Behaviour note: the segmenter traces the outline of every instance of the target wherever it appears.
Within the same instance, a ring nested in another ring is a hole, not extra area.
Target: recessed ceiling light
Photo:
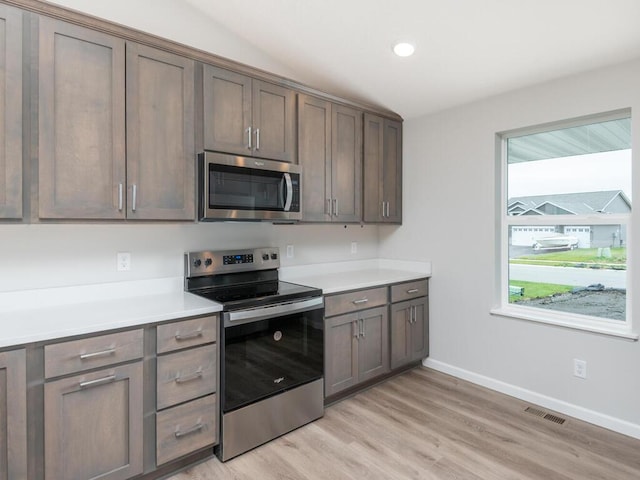
[[[401,57],[406,57],[410,56],[414,53],[415,49],[414,45],[410,43],[404,42],[398,42],[393,46],[393,50],[395,54]]]

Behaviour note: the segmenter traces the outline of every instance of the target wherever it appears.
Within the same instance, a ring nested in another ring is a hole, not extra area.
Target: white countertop
[[[378,259],[352,262],[342,262],[314,265],[304,265],[292,267],[284,267],[280,269],[280,278],[285,281],[307,285],[322,289],[324,294],[328,294],[351,290],[366,288],[381,285],[414,280],[431,276],[431,262],[414,262]]]
[[[0,348],[15,346],[141,325],[214,313],[223,310],[220,304],[183,291],[183,277],[64,287],[11,292],[0,292]],[[431,264],[427,262],[413,262],[376,259],[370,260],[281,267],[279,276],[282,280],[320,288],[326,294],[418,279],[431,276]]]
[[[182,291],[182,278],[95,285],[0,293],[0,348],[97,332],[213,313],[222,310],[221,305],[198,296]]]

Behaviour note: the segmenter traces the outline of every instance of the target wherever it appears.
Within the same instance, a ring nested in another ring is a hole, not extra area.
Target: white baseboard
[[[550,397],[519,387],[435,360],[428,358],[422,361],[424,366],[482,386],[555,411],[640,440],[640,425],[613,417]]]

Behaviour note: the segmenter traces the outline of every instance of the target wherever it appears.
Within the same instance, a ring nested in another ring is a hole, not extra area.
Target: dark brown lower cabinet
[[[391,304],[390,332],[391,336],[391,368],[395,369],[417,360],[427,357],[429,352],[428,305],[428,297],[422,297],[417,299]]]
[[[139,361],[132,363],[56,380],[46,383],[44,388],[45,406],[44,418],[45,426],[45,480],[78,479],[125,480],[143,472],[143,363]]]
[[[26,387],[26,374],[25,349],[21,349],[5,352],[0,352],[0,480],[27,479],[27,473]]]
[[[384,306],[342,315],[327,319],[325,325],[325,396],[327,397],[383,374],[389,370],[388,351],[388,318],[387,307]]]

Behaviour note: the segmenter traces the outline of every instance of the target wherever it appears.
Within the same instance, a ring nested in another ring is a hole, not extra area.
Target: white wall
[[[54,4],[117,23],[181,43],[276,74],[297,80],[289,69],[276,59],[267,55],[259,48],[234,34],[223,25],[204,15],[186,2],[178,0],[47,0]]]
[[[488,314],[494,303],[498,260],[496,252],[496,163],[495,137],[497,132],[596,113],[631,107],[634,114],[640,111],[640,60],[502,95],[426,117],[406,121],[404,127],[404,225],[399,229],[380,227],[380,255],[389,258],[432,260],[433,277],[430,286],[431,330],[431,364],[445,370],[563,410],[605,424],[640,436],[640,343],[497,316]],[[588,361],[588,377],[585,381],[571,376],[574,357]],[[634,156],[640,152],[640,123],[634,118],[632,129]],[[639,208],[633,212],[633,238],[640,238]],[[629,267],[640,276],[640,256],[635,251]],[[633,188],[640,192],[640,168],[634,168]],[[633,297],[633,311],[640,312],[640,293]],[[640,332],[640,317],[636,317],[635,331]]]
[[[0,225],[0,292],[134,280],[179,277],[183,276],[183,255],[185,251],[248,248],[266,246],[278,246],[281,250],[281,264],[284,266],[377,258],[377,226],[341,225],[274,225],[267,223],[152,224],[111,224]],[[132,269],[127,272],[116,272],[116,252],[130,252],[132,256]],[[287,244],[294,245],[294,259],[285,258]],[[358,241],[358,254],[351,254],[351,241]]]

